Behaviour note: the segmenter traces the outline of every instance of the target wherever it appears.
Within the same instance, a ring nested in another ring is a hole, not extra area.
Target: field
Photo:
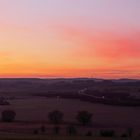
[[[1,140],[139,140],[139,138],[131,138],[133,139],[127,138],[108,138],[94,137],[88,137],[90,138],[86,137],[53,137],[55,136],[49,137],[43,137],[37,136],[39,137],[25,136],[21,137],[23,136],[13,136],[11,137],[0,137]]]
[[[30,98],[10,100],[11,105],[9,106],[0,106],[0,111],[4,110],[5,109],[11,109],[15,110],[17,114],[16,119],[16,120],[21,121],[47,121],[47,116],[49,112],[55,110],[59,110],[63,112],[65,121],[75,122],[75,117],[78,111],[82,110],[86,110],[94,114],[93,119],[93,120],[95,124],[100,124],[110,126],[118,126],[122,127],[123,126],[127,126],[140,127],[140,119],[139,121],[140,115],[140,107],[126,107],[114,106],[98,104],[95,104],[78,100],[70,99],[63,99],[51,98],[53,99],[45,98],[31,97]]]
[[[86,110],[92,113],[93,113],[93,127],[85,128],[80,126],[79,128],[78,128],[80,132],[85,132],[89,130],[98,133],[99,130],[104,129],[113,129],[119,135],[125,133],[127,128],[133,128],[134,130],[135,135],[139,135],[140,133],[140,119],[139,121],[140,115],[140,107],[128,107],[112,106],[99,104],[95,104],[81,101],[80,100],[66,99],[51,98],[37,97],[29,97],[27,98],[21,98],[8,101],[12,104],[9,106],[0,106],[0,111],[4,110],[5,109],[10,109],[15,110],[16,114],[16,122],[11,124],[9,124],[1,123],[0,127],[0,131],[5,132],[14,133],[32,133],[34,128],[37,128],[41,126],[41,124],[45,124],[48,129],[52,129],[52,125],[48,124],[48,117],[47,117],[49,112],[55,110],[59,110],[63,112],[64,114],[64,119],[65,123],[67,123],[62,126],[62,135],[64,135],[63,132],[65,132],[66,125],[68,123],[72,123],[76,124],[77,123],[75,117],[78,111],[82,110]]]

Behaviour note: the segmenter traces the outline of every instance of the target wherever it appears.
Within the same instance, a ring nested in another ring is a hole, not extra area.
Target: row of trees
[[[60,130],[60,129],[59,125],[63,123],[64,119],[64,114],[60,111],[56,110],[54,111],[53,111],[48,114],[48,118],[50,123],[54,124],[54,126],[53,130],[54,134],[59,134]],[[88,125],[92,123],[92,119],[93,115],[90,112],[86,111],[79,111],[76,116],[76,120],[81,124],[84,126]],[[12,110],[4,110],[1,115],[2,118],[1,118],[3,122],[13,122],[15,120],[16,112]],[[107,136],[112,137],[115,135],[115,132],[112,130],[104,130],[100,131],[100,136],[109,137]],[[77,134],[77,130],[74,126],[69,124],[66,129],[68,134],[71,135],[75,135]],[[122,137],[127,137],[127,136],[131,137],[133,132],[133,129],[131,128],[130,127],[127,131],[127,133],[122,135]],[[42,133],[46,133],[46,128],[43,124],[40,129],[41,134]],[[90,131],[89,130],[86,134],[86,136],[92,136],[92,132]],[[34,134],[38,134],[39,133],[39,129],[35,129],[34,132]]]
[[[85,126],[86,125],[91,124],[92,120],[92,117],[93,115],[87,111],[79,111],[77,115],[76,116],[76,120],[81,124]],[[48,114],[48,118],[51,123],[55,125],[59,125],[59,124],[63,123],[64,119],[64,114],[60,111],[57,110],[53,111]],[[15,120],[16,112],[12,110],[4,110],[1,115],[2,117],[2,121],[5,122],[13,122]]]
[[[86,125],[88,125],[92,123],[92,115],[93,117],[92,113],[90,113],[87,111],[79,111],[77,115],[76,116],[76,120],[81,124],[85,126]],[[63,122],[63,120],[64,114],[62,112],[55,110],[57,111],[50,112],[48,116],[49,121],[53,124],[59,124]]]

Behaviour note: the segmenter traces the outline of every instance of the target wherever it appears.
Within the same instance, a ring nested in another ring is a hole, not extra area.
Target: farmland
[[[83,128],[80,126],[79,130],[85,131],[90,130],[95,132],[100,130],[101,129],[113,129],[119,134],[124,133],[127,128],[131,127],[135,129],[135,133],[138,135],[139,134],[140,126],[139,117],[140,119],[140,107],[127,107],[113,106],[98,104],[96,104],[85,102],[79,100],[67,99],[48,98],[40,97],[42,98],[33,97],[29,97],[31,98],[11,100],[10,102],[11,106],[1,106],[0,109],[1,111],[7,109],[14,109],[17,115],[16,116],[16,122],[11,124],[12,123],[8,124],[2,123],[1,122],[0,131],[13,133],[15,132],[19,133],[23,133],[25,130],[25,133],[32,133],[33,128],[38,128],[40,127],[42,123],[46,125],[50,131],[51,127],[52,128],[48,121],[48,113],[54,110],[59,110],[64,113],[64,124],[62,127],[62,131],[65,131],[65,126],[70,123],[78,124],[77,123],[75,117],[78,111],[82,110],[86,110],[92,113],[93,115],[93,127],[85,128]]]
[[[121,136],[126,133],[128,128],[133,128],[133,134],[136,138],[140,133],[140,106],[134,106],[130,99],[131,99],[137,102],[139,101],[139,81],[133,82],[123,82],[121,83],[109,81],[95,81],[92,79],[79,79],[58,79],[52,80],[30,79],[4,79],[0,81],[0,89],[1,101],[5,101],[10,104],[0,105],[0,114],[5,110],[13,110],[16,112],[15,121],[11,123],[0,122],[0,133],[3,134],[13,135],[13,134],[26,136],[30,135],[34,136],[32,132],[36,129],[40,129],[41,125],[44,125],[46,128],[48,137],[53,135],[53,132],[52,132],[54,125],[49,122],[48,118],[48,114],[53,111],[56,110],[60,111],[64,114],[63,121],[60,125],[61,131],[59,136],[66,136],[66,127],[69,125],[74,125],[77,130],[78,140],[80,136],[85,136],[88,131],[92,132],[95,137],[100,137],[100,130],[114,130],[116,138]],[[93,114],[92,121],[91,125],[85,127],[80,125],[76,120],[76,116],[78,112],[83,110],[87,111]],[[79,98],[79,94],[81,97],[81,91],[86,88],[87,90],[82,94],[90,97],[95,96],[98,98],[102,98],[102,96],[107,99],[112,100],[108,104],[96,101],[85,100],[84,101],[85,97]],[[130,101],[129,106],[120,104],[112,105],[112,101],[116,100],[119,101]],[[40,131],[39,134],[40,137]]]

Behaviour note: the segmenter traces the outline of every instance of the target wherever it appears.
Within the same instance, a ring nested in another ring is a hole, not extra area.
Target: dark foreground
[[[130,138],[124,138],[116,137],[112,138],[96,137],[82,137],[76,136],[77,137],[70,136],[72,137],[64,136],[63,137],[57,136],[58,137],[54,136],[38,136],[40,135],[36,136],[32,136],[28,135],[30,136],[15,135],[11,135],[9,136],[0,136],[0,140],[140,140],[140,137]]]

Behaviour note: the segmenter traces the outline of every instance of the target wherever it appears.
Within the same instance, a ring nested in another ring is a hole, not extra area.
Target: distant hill
[[[84,89],[85,88],[93,88],[97,90],[109,90],[109,89],[113,91],[114,90],[119,90],[127,92],[127,91],[131,92],[136,93],[139,91],[140,91],[140,80],[132,79],[121,79],[113,80],[90,78],[63,78],[49,79],[31,78],[1,78],[0,81],[0,96],[13,95],[30,95],[38,93],[47,93],[51,91],[52,92],[69,92],[76,93],[80,90]]]

